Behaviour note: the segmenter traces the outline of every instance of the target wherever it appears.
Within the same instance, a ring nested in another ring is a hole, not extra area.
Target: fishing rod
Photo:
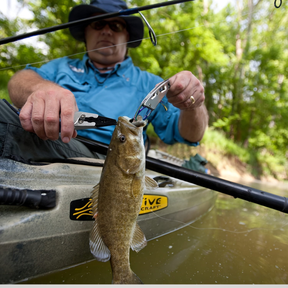
[[[232,182],[209,175],[198,172],[150,157],[146,157],[146,168],[156,172],[194,184],[225,194],[264,206],[288,214],[288,198],[263,191],[247,186]],[[93,151],[106,155],[108,150],[108,145],[97,141],[77,136],[77,139]]]
[[[146,162],[146,168],[181,180],[195,184],[200,186],[238,198],[283,212],[288,214],[288,198],[280,196],[250,187],[239,184],[218,178],[210,175],[198,172],[166,162],[151,157],[147,157]]]
[[[27,38],[52,32],[59,30],[64,29],[82,24],[87,25],[93,21],[102,20],[109,18],[130,15],[138,13],[141,11],[149,10],[161,7],[187,2],[196,1],[194,0],[170,0],[172,1],[167,1],[159,3],[147,5],[139,7],[131,8],[123,10],[116,12],[108,13],[78,20],[73,21],[62,24],[41,29],[22,34],[0,39],[0,45],[6,44]]]

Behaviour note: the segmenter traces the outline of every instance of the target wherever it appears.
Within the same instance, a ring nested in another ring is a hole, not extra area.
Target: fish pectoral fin
[[[134,251],[138,252],[147,245],[147,241],[145,236],[138,224],[136,222],[135,228],[131,245],[131,249]]]
[[[94,188],[91,193],[91,199],[93,215],[97,214],[98,210],[98,201],[99,189],[99,185],[100,187],[99,183],[92,188]]]
[[[148,176],[145,176],[145,185],[147,189],[156,189],[158,187],[158,183],[153,179]]]
[[[107,247],[103,241],[101,237],[99,232],[99,228],[97,218],[90,233],[89,242],[90,250],[93,255],[98,261],[105,262],[109,260],[111,256],[110,250]]]

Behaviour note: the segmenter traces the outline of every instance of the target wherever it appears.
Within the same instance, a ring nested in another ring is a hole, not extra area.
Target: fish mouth
[[[143,127],[147,125],[147,120],[143,120],[141,116],[139,115],[136,120],[133,118],[132,118],[128,121],[131,123],[136,127]]]
[[[144,127],[146,126],[148,121],[147,120],[143,120],[141,116],[138,116],[136,120],[133,119],[135,118],[130,118],[126,116],[122,116],[118,118],[118,123],[120,119],[121,119],[123,123],[123,119],[125,123],[129,124],[130,128],[131,123],[134,127],[141,128],[139,127]]]
[[[145,127],[147,123],[147,121],[146,120],[142,120],[140,121],[136,121],[130,122],[136,127]]]

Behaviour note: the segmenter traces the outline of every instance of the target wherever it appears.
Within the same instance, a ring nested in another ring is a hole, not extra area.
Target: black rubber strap
[[[20,189],[12,188],[0,187],[0,205],[9,205],[26,206],[31,208],[44,209],[50,209],[56,206],[56,190],[40,190]]]

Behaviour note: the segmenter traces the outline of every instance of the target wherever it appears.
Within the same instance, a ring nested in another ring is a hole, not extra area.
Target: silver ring
[[[191,103],[192,106],[195,102],[195,99],[193,95],[191,95],[190,97]]]

